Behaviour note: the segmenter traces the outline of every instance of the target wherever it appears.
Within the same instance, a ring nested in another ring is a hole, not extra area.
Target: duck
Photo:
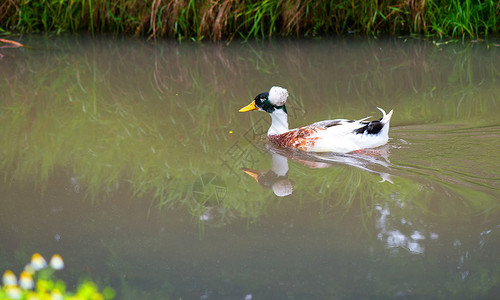
[[[293,148],[307,152],[330,152],[343,154],[353,152],[362,151],[363,149],[376,148],[387,144],[391,117],[393,113],[392,109],[388,114],[381,108],[377,107],[381,112],[383,117],[378,120],[366,121],[369,117],[357,120],[341,119],[327,120],[321,121],[305,126],[289,130],[287,110],[285,105],[289,94],[286,89],[278,86],[274,86],[267,92],[263,92],[257,95],[251,103],[239,110],[239,112],[246,112],[255,110],[269,113],[271,117],[272,122],[267,134],[268,140],[278,146],[288,148]]]

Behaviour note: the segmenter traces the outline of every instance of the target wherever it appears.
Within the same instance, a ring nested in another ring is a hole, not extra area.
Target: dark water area
[[[320,40],[280,40],[225,44],[200,44],[104,37],[55,37],[25,36],[22,41],[32,49],[1,48],[0,111],[0,206],[0,270],[20,271],[35,251],[47,257],[58,252],[65,260],[65,269],[58,274],[72,286],[81,278],[90,277],[101,286],[113,286],[119,299],[493,299],[500,297],[500,117],[500,49],[498,41],[438,43],[411,39],[328,38]],[[388,144],[368,153],[338,154],[306,154],[275,147],[265,141],[271,118],[263,112],[241,113],[237,110],[274,85],[284,86],[291,93],[287,105],[291,128],[333,118],[361,119],[368,116],[381,117],[377,107],[394,110]]]

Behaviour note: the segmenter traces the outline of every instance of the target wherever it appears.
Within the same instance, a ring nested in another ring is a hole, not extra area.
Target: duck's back
[[[393,111],[391,110],[388,115],[382,109],[383,117],[379,120],[368,122],[363,119],[354,121],[345,119],[327,120],[314,123],[308,126],[302,127],[277,135],[270,135],[269,138],[273,143],[283,147],[290,147],[309,152],[329,152],[346,153],[366,148],[374,148],[386,144],[388,140],[389,124]]]
[[[390,125],[390,121],[393,112],[392,110],[387,114],[381,109],[383,117],[379,120],[368,122],[363,120],[353,121],[344,120],[336,126],[331,126],[322,132],[318,132],[314,137],[318,137],[314,145],[307,150],[311,152],[329,152],[346,153],[362,149],[379,147],[387,143],[389,138],[388,134]]]

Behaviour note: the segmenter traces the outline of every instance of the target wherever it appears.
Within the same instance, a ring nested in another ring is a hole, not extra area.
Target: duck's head
[[[245,112],[255,110],[265,111],[271,114],[278,110],[281,110],[287,113],[285,105],[288,95],[288,91],[285,89],[277,86],[273,86],[269,92],[265,92],[258,94],[250,104],[240,109],[239,112]]]

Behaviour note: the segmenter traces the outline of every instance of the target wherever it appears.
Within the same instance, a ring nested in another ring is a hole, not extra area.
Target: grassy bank
[[[0,7],[0,30],[12,32],[67,32],[88,31],[92,33],[107,32],[134,34],[152,37],[175,37],[181,39],[212,40],[231,39],[237,35],[245,38],[256,37],[281,36],[311,36],[334,33],[339,34],[353,33],[374,35],[381,34],[415,34],[434,35],[440,37],[482,37],[500,33],[500,4],[493,0],[440,0],[382,0],[378,1],[350,0],[321,1],[275,0],[253,1],[223,0],[131,0],[74,0],[70,1],[48,0],[6,0]]]

